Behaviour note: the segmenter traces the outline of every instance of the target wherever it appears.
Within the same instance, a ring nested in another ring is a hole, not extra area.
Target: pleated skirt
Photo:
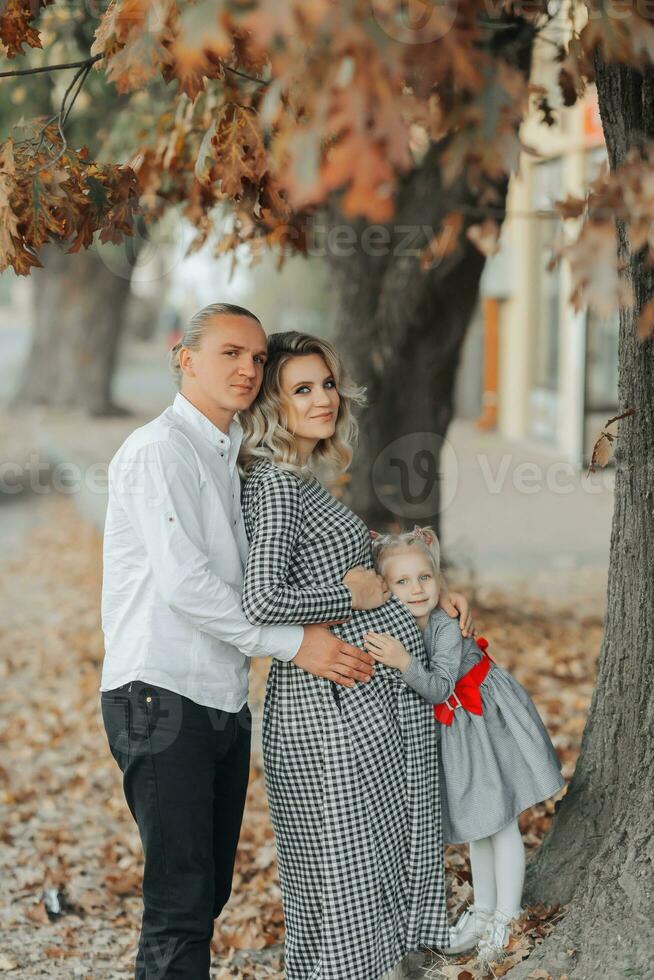
[[[559,760],[545,727],[532,700],[522,686],[504,669],[493,663],[480,689],[483,713],[480,717],[457,707],[450,727],[435,722],[440,730],[440,776],[444,843],[463,843],[489,836],[504,827],[530,806],[547,799],[559,791],[564,784]]]

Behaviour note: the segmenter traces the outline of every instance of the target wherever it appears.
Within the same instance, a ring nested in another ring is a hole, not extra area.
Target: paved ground
[[[442,522],[443,548],[458,569],[480,584],[493,584],[554,600],[574,602],[595,592],[603,601],[606,584],[613,503],[614,470],[608,469],[589,476],[539,446],[511,443],[494,433],[482,433],[469,421],[455,421],[447,437],[454,452],[447,454],[444,475],[445,494],[451,491],[452,501],[444,510]]]

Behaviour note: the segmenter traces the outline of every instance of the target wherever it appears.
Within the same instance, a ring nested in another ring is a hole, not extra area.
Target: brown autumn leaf
[[[80,955],[77,951],[55,946],[47,946],[42,951],[45,956],[51,959],[64,959]]]
[[[104,883],[110,892],[118,896],[137,895],[141,893],[141,876],[138,869],[133,868],[129,870],[121,873],[108,873],[104,878]]]
[[[596,466],[605,467],[610,460],[613,452],[613,442],[615,438],[613,434],[603,430],[599,435],[594,445],[591,458],[590,471],[594,472]]]
[[[372,221],[382,223],[389,220],[393,212],[394,175],[381,144],[371,143],[360,133],[354,133],[340,141],[330,149],[320,168],[321,185],[328,190],[346,188],[340,204],[343,212],[347,217],[368,216]]]
[[[0,41],[8,58],[13,58],[24,53],[23,44],[33,48],[41,48],[42,44],[39,32],[32,26],[32,22],[38,18],[43,8],[55,1],[53,0],[4,0],[0,17]]]
[[[554,201],[554,209],[564,218],[576,218],[580,216],[584,213],[586,206],[586,199],[575,197],[568,193],[565,199]]]
[[[443,218],[440,229],[423,250],[420,257],[420,267],[424,271],[437,265],[440,260],[455,251],[459,243],[459,237],[463,223],[463,216],[461,211],[454,211],[449,213]]]
[[[246,181],[256,186],[265,174],[267,166],[267,161],[262,138],[255,113],[249,109],[238,105],[227,108],[221,115],[210,141],[214,151],[216,173],[224,193],[233,198],[237,198],[244,194]]]
[[[637,329],[637,338],[640,342],[644,342],[650,339],[654,330],[654,299],[649,299],[644,305],[641,310],[638,318]]]
[[[44,905],[40,902],[39,904],[31,906],[25,910],[23,914],[33,923],[45,925],[45,924],[49,924],[49,918]]]

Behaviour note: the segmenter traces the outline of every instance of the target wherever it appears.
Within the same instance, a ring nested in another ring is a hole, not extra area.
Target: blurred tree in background
[[[79,70],[81,82],[106,78],[127,102],[117,123],[130,153],[83,151],[66,124],[68,107],[24,144],[9,138],[2,144],[0,265],[27,274],[53,242],[79,251],[95,238],[114,243],[134,234],[138,213],[154,218],[175,205],[197,231],[191,251],[206,243],[217,219],[229,215],[216,255],[248,245],[255,258],[265,249],[304,254],[322,240],[331,276],[335,333],[354,375],[370,389],[371,399],[350,489],[356,509],[377,524],[390,518],[373,493],[370,466],[393,439],[419,432],[432,433],[410,462],[425,482],[438,486],[438,443],[451,418],[454,375],[485,257],[494,251],[503,219],[507,187],[523,147],[518,129],[531,103],[548,126],[557,110],[529,79],[534,48],[542,39],[558,67],[559,103],[572,106],[595,78],[611,166],[582,197],[556,203],[562,218],[583,219],[556,250],[569,259],[573,305],[604,315],[620,307],[620,429],[607,622],[598,683],[576,775],[531,877],[532,897],[571,902],[571,911],[540,957],[558,975],[571,947],[581,976],[607,976],[606,951],[647,963],[654,919],[654,815],[643,803],[642,787],[650,784],[654,741],[649,680],[654,664],[654,523],[651,518],[654,423],[652,274],[654,197],[649,191],[654,153],[654,25],[645,9],[616,10],[607,0],[568,3],[423,3],[386,0],[351,4],[200,0],[119,0],[108,7]],[[35,7],[26,0],[11,0],[0,19],[0,37],[10,57],[39,42]],[[402,497],[402,467],[384,474]],[[558,16],[560,31],[549,37],[547,27]]]
[[[144,238],[136,220],[133,234],[117,245],[94,246],[68,256],[56,240],[39,250],[40,267],[34,273],[32,348],[15,399],[17,405],[37,404],[81,408],[96,416],[122,412],[112,399],[111,386],[119,345],[126,326],[131,277]],[[101,73],[91,73],[75,101],[75,108],[66,124],[66,136],[75,147],[87,146],[92,157],[100,161],[121,159],[130,144],[135,110],[128,111],[129,102],[144,102],[143,96],[120,95]],[[74,72],[44,72],[22,77],[18,84],[0,85],[0,117],[5,136],[14,127],[16,139],[28,139],[33,132],[58,113]],[[97,10],[93,16],[93,4],[63,3],[48,7],[41,18],[40,26],[44,47],[31,50],[25,61],[31,68],[86,58],[101,16]],[[35,231],[39,225],[38,205],[39,189],[36,183],[32,192]]]

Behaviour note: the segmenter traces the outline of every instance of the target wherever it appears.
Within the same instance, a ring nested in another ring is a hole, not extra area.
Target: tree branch
[[[270,84],[270,80],[262,79],[250,75],[227,65],[223,64],[223,69],[244,79],[254,82],[263,86],[267,86]]]
[[[89,68],[105,56],[102,54],[98,54],[81,61],[46,66],[36,67],[34,68],[11,71],[0,72],[0,78],[7,77],[14,77],[73,68]]]

